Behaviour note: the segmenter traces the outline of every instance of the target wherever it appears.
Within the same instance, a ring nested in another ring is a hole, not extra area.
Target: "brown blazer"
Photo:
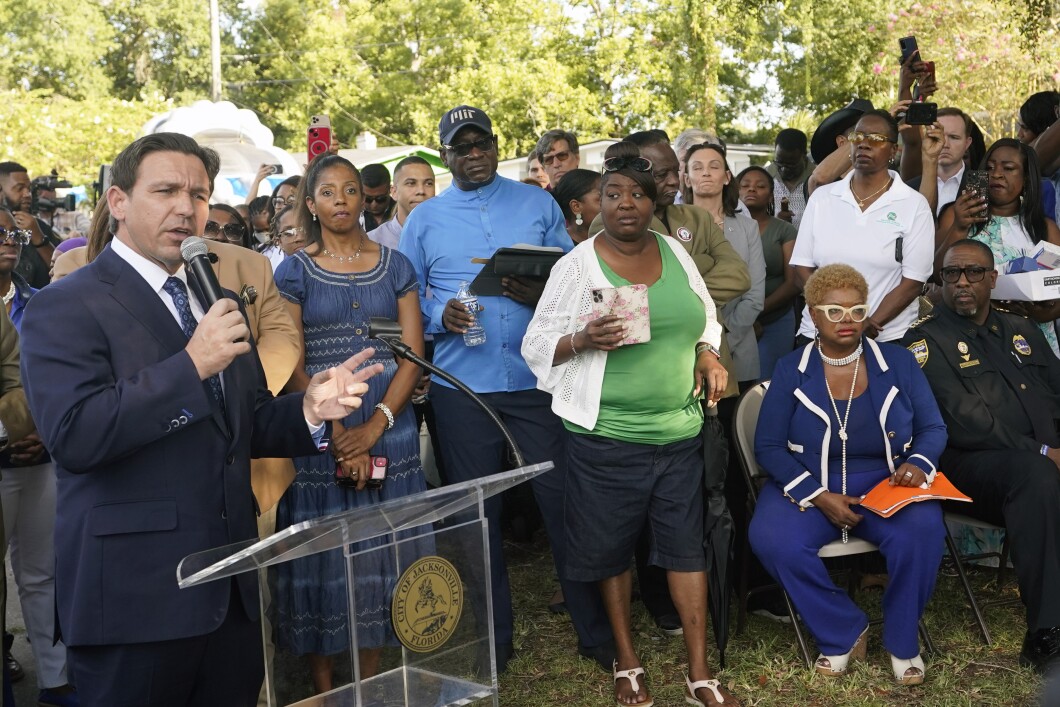
[[[277,395],[290,378],[301,355],[301,339],[275,283],[270,262],[265,256],[243,247],[207,240],[209,251],[218,256],[213,268],[222,287],[240,295],[247,313],[249,330],[254,338],[270,392]],[[273,507],[293,480],[296,472],[290,459],[254,459],[251,464],[251,483],[260,509],[263,513]],[[56,260],[53,280],[57,280],[86,264],[87,248],[79,247],[66,252]],[[253,287],[257,294],[253,302],[248,302],[249,297],[244,295],[244,287]]]

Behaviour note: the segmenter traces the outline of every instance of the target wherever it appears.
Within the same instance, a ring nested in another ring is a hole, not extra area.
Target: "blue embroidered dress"
[[[338,273],[325,270],[302,251],[286,258],[274,274],[281,295],[302,307],[306,371],[309,376],[337,365],[368,346],[374,346],[378,352],[366,365],[382,362],[386,370],[370,379],[361,407],[342,421],[347,428],[361,424],[374,412],[374,406],[382,400],[398,367],[390,351],[367,337],[370,316],[398,319],[398,299],[419,287],[410,262],[398,252],[382,246],[378,265],[365,273]],[[380,490],[355,491],[335,484],[335,459],[330,453],[293,459],[297,475],[277,507],[277,530],[307,520],[425,491],[425,483],[419,455],[419,437],[411,404],[395,417],[395,426],[381,437],[370,454],[389,458],[388,477]],[[296,654],[334,654],[348,649],[348,606],[344,558],[338,549],[277,565],[274,602],[277,610],[277,645]],[[374,552],[355,560],[358,640],[361,648],[397,645],[390,622],[390,601],[401,569],[419,556],[431,554],[432,544],[426,539],[416,542],[417,548],[402,548],[403,567],[396,566],[392,552]],[[356,550],[384,545],[389,535],[356,544]]]

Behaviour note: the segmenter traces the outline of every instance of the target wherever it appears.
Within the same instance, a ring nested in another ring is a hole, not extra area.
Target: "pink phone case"
[[[609,315],[616,315],[622,318],[628,330],[627,337],[621,341],[619,345],[630,345],[648,342],[651,338],[647,285],[637,284],[618,287],[598,288],[592,291],[593,307],[588,322]]]

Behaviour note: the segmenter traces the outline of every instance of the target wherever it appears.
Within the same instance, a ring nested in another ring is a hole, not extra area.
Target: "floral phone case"
[[[642,284],[593,289],[592,294],[592,313],[589,321],[608,315],[616,315],[622,318],[628,330],[628,335],[619,343],[623,346],[648,342],[651,338],[647,285]]]

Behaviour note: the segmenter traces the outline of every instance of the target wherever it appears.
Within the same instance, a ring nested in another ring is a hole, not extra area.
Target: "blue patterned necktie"
[[[179,316],[180,325],[186,335],[190,340],[197,327],[197,322],[191,310],[187,288],[183,281],[174,277],[169,277],[162,288],[171,296]],[[210,389],[222,412],[225,412],[224,398],[222,385],[218,374],[207,379]]]

